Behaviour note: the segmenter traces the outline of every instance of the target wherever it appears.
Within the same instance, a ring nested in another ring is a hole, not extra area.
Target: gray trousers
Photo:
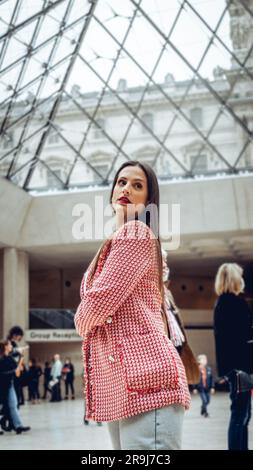
[[[184,407],[178,404],[174,404],[168,406],[146,412],[124,419],[107,423],[109,432],[114,450],[181,450],[182,430],[184,414]]]

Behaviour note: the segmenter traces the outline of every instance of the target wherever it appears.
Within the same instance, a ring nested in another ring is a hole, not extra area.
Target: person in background
[[[236,375],[235,370],[241,370],[249,373],[253,373],[253,364],[251,347],[253,338],[252,331],[252,315],[247,303],[242,295],[244,289],[243,270],[237,263],[223,263],[218,270],[215,281],[215,291],[218,297],[214,310],[214,329],[217,367],[219,376],[228,378],[230,387],[231,413],[228,431],[228,450],[248,450],[248,426],[251,416],[251,391],[246,391],[237,393],[236,386]]]
[[[24,335],[24,333],[23,329],[19,326],[13,326],[9,331],[7,338],[11,343],[12,347],[11,355],[16,362],[18,365],[18,363],[20,359],[23,354],[29,347],[28,345],[24,346],[18,346],[18,344],[22,339]],[[24,404],[24,399],[22,391],[22,379],[20,374],[19,376],[15,376],[14,381],[14,386],[17,397],[18,404],[18,408],[19,406]]]
[[[207,411],[207,407],[210,402],[210,393],[214,395],[215,391],[213,377],[211,367],[207,365],[208,363],[206,354],[200,354],[197,359],[198,359],[200,378],[199,383],[194,387],[193,393],[199,393],[201,400],[202,404],[201,409],[201,415],[205,417],[210,417]]]
[[[44,376],[44,384],[43,382],[44,393],[42,398],[45,399],[47,398],[47,392],[51,392],[50,387],[49,389],[49,384],[51,376],[51,370],[50,363],[47,361],[46,360],[43,374]]]
[[[12,343],[8,340],[2,340],[0,343],[0,388],[2,396],[3,396],[2,401],[4,405],[4,414],[1,420],[1,425],[3,429],[10,431],[13,427],[18,435],[31,429],[27,426],[23,426],[19,413],[16,393],[14,387],[14,377],[19,376],[21,368],[23,361],[23,357],[21,356],[18,363],[14,360],[11,354],[12,350]],[[7,429],[6,426],[6,421],[10,422]]]
[[[162,249],[163,275],[164,288],[165,308],[169,337],[177,350],[181,358],[185,368],[188,385],[192,385],[198,382],[199,378],[199,370],[197,362],[189,344],[180,313],[170,289],[170,271],[167,262],[167,255],[166,251]]]
[[[70,358],[66,358],[62,371],[64,382],[65,380],[65,400],[69,399],[68,398],[69,390],[70,388],[72,395],[72,400],[75,399],[74,382],[74,367],[72,363],[71,362]]]
[[[40,403],[39,383],[39,379],[42,374],[42,370],[40,366],[37,365],[36,360],[34,358],[29,361],[28,380],[29,395],[32,402],[32,404]]]
[[[53,402],[58,402],[62,400],[61,393],[61,385],[62,367],[62,363],[60,359],[60,355],[55,353],[54,358],[54,362],[51,371],[51,377],[54,382],[55,380],[55,384],[52,388],[52,396],[50,401]]]

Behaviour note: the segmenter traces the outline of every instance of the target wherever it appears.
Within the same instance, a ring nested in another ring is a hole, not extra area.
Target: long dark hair
[[[5,354],[5,349],[8,344],[11,341],[3,339],[1,340],[0,341],[0,357],[3,357]]]
[[[138,161],[127,161],[120,166],[114,177],[109,201],[112,204],[113,193],[120,173],[123,169],[129,166],[137,166],[142,169],[147,178],[148,194],[148,199],[146,209],[138,216],[138,220],[141,220],[150,227],[155,236],[154,239],[156,243],[158,264],[159,268],[159,288],[162,299],[162,306],[164,301],[163,271],[162,262],[161,245],[159,235],[159,210],[160,198],[158,181],[155,173],[149,165]],[[99,257],[105,245],[109,241],[105,241],[102,245],[95,256],[90,265],[91,271],[91,276],[93,275],[96,269]]]

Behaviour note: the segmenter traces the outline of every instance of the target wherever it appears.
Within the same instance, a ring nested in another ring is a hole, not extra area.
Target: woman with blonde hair
[[[242,370],[248,372],[253,372],[253,361],[249,351],[249,340],[252,339],[252,316],[248,306],[241,294],[244,288],[243,273],[243,269],[238,265],[234,263],[224,263],[219,269],[215,281],[215,290],[218,297],[215,307],[214,314],[214,326],[217,366],[219,376],[228,377],[230,388],[231,410],[230,421],[228,431],[228,450],[248,450],[248,425],[251,415],[251,391],[237,393],[236,388],[236,380],[235,370]]]
[[[86,419],[108,423],[108,427],[114,449],[179,449],[181,445],[182,426],[185,408],[189,408],[190,398],[183,364],[174,346],[166,334],[163,300],[162,261],[158,227],[159,189],[156,175],[148,165],[138,162],[130,161],[123,164],[116,173],[112,187],[110,201],[115,212],[117,230],[102,246],[88,268],[81,284],[81,301],[75,316],[76,329],[83,338],[83,350],[85,377],[86,409]]]

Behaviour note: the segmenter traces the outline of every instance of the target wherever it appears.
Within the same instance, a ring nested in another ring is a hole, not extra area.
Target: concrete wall
[[[213,307],[215,299],[215,295],[213,289],[213,278],[208,278],[196,277],[192,278],[188,277],[181,277],[179,278],[174,278],[171,287],[176,302],[181,311],[182,317],[187,329],[188,338],[192,348],[196,355],[203,353],[207,354],[211,366],[215,369],[215,356],[213,334],[211,326],[213,322]],[[67,308],[76,309],[80,301],[79,290],[82,273],[77,270],[58,270],[48,270],[34,271],[30,272],[30,308]],[[81,347],[81,343],[58,343],[36,344],[32,343],[30,353],[42,361],[49,360],[54,353],[59,352],[63,357],[70,355],[76,367],[77,371],[81,372],[82,368]],[[67,281],[72,284],[69,286],[65,285]],[[209,329],[201,329],[200,326],[208,328]]]
[[[80,297],[79,294],[81,280],[83,273],[83,269],[47,269],[49,270],[30,271],[30,308],[75,308],[79,302]],[[182,276],[178,277],[174,277],[170,287],[173,293],[176,302],[181,309],[212,309],[214,304],[215,298],[214,290],[213,286],[214,282],[213,278],[193,277]]]
[[[79,295],[81,281],[83,272],[80,270],[69,270],[54,269],[48,270],[34,271],[30,272],[30,308],[60,308],[71,309],[76,308],[80,300],[80,293]]]
[[[103,228],[103,223],[109,218],[103,218],[103,212],[95,209],[95,196],[100,196],[104,202],[104,206],[108,204],[109,190],[96,190],[44,196],[33,198],[9,183],[1,180],[1,188],[5,186],[6,191],[0,199],[0,241],[10,246],[16,246],[30,251],[35,247],[64,246],[67,251],[71,251],[72,246],[78,244],[81,240],[74,240],[72,233],[72,227],[76,217],[72,217],[72,211],[76,204],[88,204],[93,213],[92,228],[94,234],[94,226]],[[173,182],[160,185],[161,195],[161,203],[170,205],[176,203],[181,204],[181,235],[204,235],[217,234],[243,232],[251,231],[253,227],[253,203],[251,195],[253,177],[249,175],[226,178]],[[90,226],[90,221],[84,221],[84,228]],[[89,250],[88,246],[82,248]]]

